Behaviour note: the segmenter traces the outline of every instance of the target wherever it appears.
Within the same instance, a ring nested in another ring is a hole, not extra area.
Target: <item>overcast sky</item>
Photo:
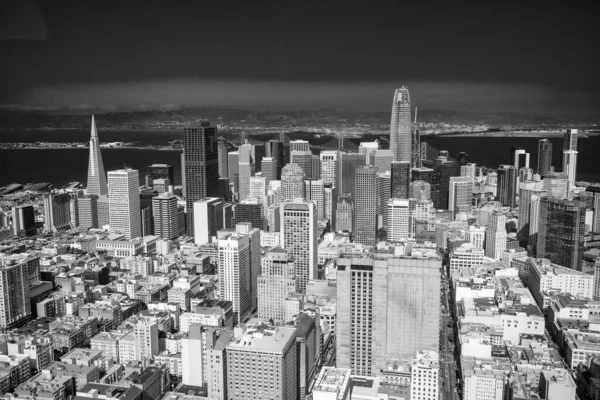
[[[465,110],[585,113],[598,110],[600,86],[594,2],[563,3],[559,5],[461,5],[457,2],[405,4],[407,2],[378,1],[246,1],[148,2],[4,0],[0,12],[0,105],[94,109],[130,109],[209,106],[269,109],[333,108],[372,111],[389,109],[395,86],[409,85],[413,102],[420,107]]]

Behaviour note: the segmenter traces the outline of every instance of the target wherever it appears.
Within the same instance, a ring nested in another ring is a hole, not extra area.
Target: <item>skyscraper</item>
[[[582,259],[584,250],[585,216],[585,203],[575,200],[560,199],[551,197],[542,197],[540,207],[539,230],[537,240],[537,256],[541,258],[548,258],[554,263],[576,270],[582,270]]]
[[[520,188],[519,193],[519,208],[517,232],[517,237],[525,244],[529,241],[529,230],[531,215],[531,199],[533,195],[541,196],[545,196],[546,192],[543,188],[543,182],[539,180],[535,181],[533,180],[519,183]]]
[[[370,257],[352,258],[344,256],[338,259],[337,282],[336,359],[338,368],[351,368],[353,374],[376,376],[381,375],[393,361],[412,359],[417,351],[425,350],[438,351],[439,342],[440,274],[442,262],[439,257],[426,258],[416,257],[391,258]]]
[[[433,198],[434,188],[433,183],[431,188],[432,194],[432,199],[436,207],[436,208],[448,210],[449,206],[448,202],[449,198],[450,178],[459,175],[459,171],[457,171],[457,165],[456,161],[449,159],[447,151],[440,151],[440,155],[434,161],[434,170],[439,172],[439,197],[437,203],[435,198]]]
[[[485,256],[499,260],[501,259],[502,254],[506,248],[506,240],[507,236],[506,225],[506,216],[498,211],[494,211],[489,218],[488,225],[488,229],[486,235],[485,252]]]
[[[146,178],[146,185],[152,187],[154,180],[161,179],[168,179],[171,185],[175,185],[174,170],[172,165],[168,164],[153,164],[147,167]]]
[[[278,180],[277,160],[271,157],[263,157],[261,161],[261,169],[262,175],[267,181],[267,183],[273,180]]]
[[[541,139],[539,142],[538,153],[538,157],[537,172],[543,179],[551,169],[552,163],[552,144],[549,139]]]
[[[72,228],[70,214],[70,198],[69,194],[65,192],[66,193],[46,193],[43,195],[44,217],[44,231],[49,232],[59,232],[68,230]]]
[[[410,162],[402,161],[404,162],[395,161],[391,163],[391,198],[398,198],[407,199],[409,198],[410,180],[410,172],[411,174]]]
[[[248,235],[244,235],[230,230],[220,230],[217,234],[218,240],[219,264],[219,286],[221,299],[233,302],[233,311],[236,317],[236,321],[240,322],[244,320],[245,316],[252,311],[251,270],[250,239]]]
[[[261,230],[267,230],[267,222],[264,213],[264,206],[259,201],[255,200],[245,200],[239,203],[233,205],[233,227],[240,223],[246,222],[250,222],[253,228],[257,228]]]
[[[517,174],[517,171],[513,165],[501,165],[498,170],[497,191],[497,198],[503,205],[512,208],[516,207]]]
[[[239,200],[246,200],[250,193],[250,179],[254,176],[255,172],[255,166],[252,153],[253,153],[253,146],[249,144],[245,144],[238,147],[239,157]]]
[[[571,191],[575,185],[576,176],[577,168],[577,162],[578,152],[573,150],[563,150],[563,173],[567,173],[568,185],[568,190]]]
[[[390,131],[390,149],[394,155],[394,161],[399,161],[412,162],[412,141],[411,118],[410,97],[408,88],[404,86],[395,91],[392,108]]]
[[[99,227],[98,220],[98,195],[86,195],[78,199],[79,226],[86,229]]]
[[[322,220],[324,217],[324,184],[322,180],[305,180],[305,197],[306,199],[314,202],[316,206],[317,220]]]
[[[30,295],[30,284],[40,279],[39,257],[23,257],[10,255],[8,256],[0,256],[0,305],[0,329],[9,329],[17,327],[29,321],[32,317]]]
[[[388,240],[392,242],[398,242],[409,237],[409,199],[390,199],[387,204],[388,212],[387,211],[388,220],[387,224]]]
[[[325,184],[323,191],[323,218],[329,221],[332,228],[334,227],[336,214],[337,200],[337,189],[333,188],[331,184]]]
[[[94,117],[92,114],[91,129],[90,146],[88,170],[87,188],[86,191],[87,194],[104,195],[108,194],[107,180],[100,149],[100,145],[95,123]]]
[[[378,194],[377,175],[378,169],[372,166],[365,166],[356,170],[356,176],[355,223],[355,242],[366,245],[374,246],[377,241],[377,208]]]
[[[29,204],[24,205],[12,206],[13,232],[15,236],[22,234],[26,236],[30,236],[36,234],[35,221],[35,213],[33,205]]]
[[[511,165],[513,165],[517,171],[523,167],[529,167],[530,161],[530,154],[526,152],[526,150],[519,148],[515,147],[511,147]]]
[[[268,250],[262,258],[262,272],[258,279],[258,318],[272,320],[275,324],[279,325],[289,321],[284,321],[285,309],[285,300],[290,293],[294,293],[298,291],[298,279],[295,275],[294,268],[294,260],[290,256],[288,251],[279,247],[275,247]]]
[[[213,236],[217,236],[217,232],[224,227],[224,219],[223,215],[224,211],[224,203],[218,198],[205,198],[194,203],[194,216],[198,224],[195,224],[194,233],[194,242],[197,244],[201,244],[210,243]]]
[[[568,174],[564,173],[550,172],[543,178],[543,186],[544,190],[546,190],[548,197],[554,197],[563,199],[568,197],[569,183]]]
[[[365,165],[366,165],[366,155],[354,153],[348,154],[342,153],[339,155],[338,172],[338,178],[336,188],[340,194],[343,193],[349,193],[354,200],[355,197],[355,189],[356,169]]]
[[[199,126],[195,127],[185,128],[184,133],[184,159],[186,206],[186,218],[187,234],[192,237],[194,233],[194,214],[193,205],[195,201],[203,199],[207,197],[219,197],[219,177],[218,154],[217,127],[211,127],[209,122],[201,122]]]
[[[228,149],[227,140],[223,137],[219,135],[218,139],[218,158],[219,174],[219,178],[229,178],[228,163],[229,165],[228,154]]]
[[[286,163],[284,149],[284,143],[277,140],[270,140],[265,143],[265,156],[270,157],[274,159],[276,164],[277,178],[275,179],[281,179],[281,172],[283,168]]]
[[[431,200],[431,185],[427,182],[420,180],[415,181],[411,182],[410,189],[410,198],[414,198],[420,200]]]
[[[338,196],[337,201],[336,210],[335,231],[345,231],[354,232],[354,205],[353,200],[351,195],[347,193]]]
[[[307,201],[303,199],[295,199],[294,201],[282,203],[280,207],[281,217],[281,237],[280,242],[285,249],[288,250],[295,261],[295,273],[299,280],[299,291],[304,292],[306,288],[306,281],[317,278],[318,255],[317,218],[316,205],[311,201]]]
[[[379,171],[377,179],[378,179],[378,201],[377,205],[378,221],[378,225],[381,229],[386,230],[388,222],[387,220],[388,212],[387,202],[391,199],[391,172],[392,171],[388,170],[384,172]]]
[[[430,197],[433,202],[434,208],[440,208],[444,209],[441,203],[441,174],[439,170],[435,170],[430,168],[413,168],[411,172],[411,181],[422,181],[428,183],[430,188]]]
[[[455,213],[468,212],[472,204],[473,186],[473,181],[471,176],[463,176],[459,177],[450,177],[449,204],[448,209]]]
[[[142,232],[141,227],[140,199],[139,184],[139,175],[137,170],[129,169],[122,169],[108,172],[109,197],[109,218],[110,232],[123,234],[129,240],[141,236]]]
[[[391,171],[391,164],[393,160],[393,152],[388,149],[379,149],[375,151],[373,157],[372,155],[372,160],[371,164],[378,168],[380,173]]]
[[[148,188],[140,190],[140,202],[141,216],[142,236],[150,235],[154,235],[154,228],[153,205],[152,201],[159,193],[158,188]]]
[[[304,187],[305,173],[299,165],[290,163],[283,168],[281,175],[281,180],[280,197],[282,201],[291,201],[297,198],[305,198]]]
[[[567,150],[576,151],[577,151],[578,135],[578,130],[576,129],[567,129],[567,131],[564,136],[563,143],[563,151]]]
[[[174,194],[168,193],[162,193],[152,199],[152,203],[154,223],[154,234],[164,239],[171,240],[175,238],[179,235],[179,226],[177,206],[177,198]]]
[[[325,184],[332,184],[335,188],[337,181],[338,162],[339,154],[339,150],[325,150],[320,152],[320,160],[321,178]]]

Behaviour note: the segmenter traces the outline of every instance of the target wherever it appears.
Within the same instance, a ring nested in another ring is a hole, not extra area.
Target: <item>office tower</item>
[[[110,232],[122,234],[129,240],[138,237],[142,235],[140,208],[139,175],[137,170],[129,169],[122,169],[108,172],[109,199],[109,218]]]
[[[593,195],[593,216],[591,226],[591,232],[600,232],[600,188],[592,186],[588,186],[585,190]]]
[[[578,130],[576,129],[567,129],[567,131],[564,136],[563,141],[563,151],[577,151],[578,134]]]
[[[468,163],[465,165],[461,166],[460,176],[464,176],[471,177],[471,178],[473,182],[475,181],[476,171],[476,164],[474,163]]]
[[[146,178],[146,186],[153,187],[154,180],[163,179],[168,180],[172,186],[175,184],[174,174],[174,170],[172,165],[168,164],[153,164],[147,167]]]
[[[285,249],[289,251],[295,262],[295,273],[299,280],[299,289],[302,293],[306,290],[306,281],[317,278],[317,257],[318,253],[317,244],[318,239],[317,234],[317,216],[316,205],[311,201],[307,201],[303,199],[297,199],[291,202],[285,202],[280,205],[281,238],[280,242]]]
[[[69,203],[70,223],[72,227],[79,227],[79,212],[78,201],[84,194],[83,190],[78,189],[69,193]]]
[[[187,335],[181,338],[181,352],[182,374],[182,383],[185,385],[198,386],[202,386],[204,382],[203,381],[204,372],[203,368],[206,355],[203,350],[203,342],[202,325],[199,323],[194,323],[190,325]]]
[[[366,164],[369,165],[373,165],[375,160],[374,161],[375,151],[380,148],[379,147],[379,142],[376,138],[376,140],[372,142],[361,142],[358,150],[359,154],[364,154],[366,157]]]
[[[234,400],[253,399],[297,399],[298,367],[296,341],[296,328],[288,326],[282,327],[263,325],[249,326],[239,339],[232,342],[226,347],[227,363],[227,389],[228,399]]]
[[[250,191],[250,179],[254,176],[255,172],[255,167],[252,155],[253,146],[249,144],[245,144],[238,147],[239,157],[239,200],[245,200],[249,197]]]
[[[366,165],[366,155],[354,153],[349,154],[341,153],[339,155],[338,170],[338,178],[336,186],[338,193],[349,193],[354,200],[355,197],[355,189],[356,169]]]
[[[312,201],[316,204],[317,220],[321,221],[324,217],[324,184],[322,180],[305,180],[305,199]]]
[[[575,185],[576,176],[577,168],[577,160],[578,152],[571,150],[563,150],[563,173],[567,173],[568,185],[568,190],[571,191]]]
[[[440,271],[443,261],[438,257],[405,257],[399,258],[367,257],[353,258],[343,255],[338,261],[337,278],[336,362],[337,368],[351,368],[353,374],[377,376],[382,374],[393,360],[410,360],[419,351],[438,351],[439,342],[440,282]]]
[[[98,228],[98,195],[86,195],[78,199],[79,227],[86,228],[86,229],[93,228]]]
[[[228,152],[228,176],[230,184],[234,184],[234,188],[233,192],[236,193],[239,191],[239,178],[236,178],[236,176],[239,177],[239,151]]]
[[[280,232],[280,209],[279,205],[271,204],[266,210],[266,216],[268,227],[269,232]]]
[[[389,241],[396,242],[403,240],[408,239],[409,235],[409,199],[390,199],[387,204],[388,211],[387,216],[388,214],[387,230],[388,234],[387,237]]]
[[[450,178],[458,175],[456,161],[449,159],[447,155],[447,151],[440,151],[440,155],[434,161],[434,170],[439,172],[439,195],[438,204],[436,204],[436,208],[447,210],[449,206],[448,202],[449,198]],[[433,185],[431,188],[433,197],[434,190],[433,183],[429,182]],[[437,199],[432,198],[435,205]],[[424,178],[419,180],[425,180]]]
[[[543,187],[549,197],[563,198],[567,198],[569,189],[569,182],[568,175],[565,173],[550,172],[543,178]]]
[[[550,172],[552,165],[552,144],[549,139],[541,139],[539,142],[538,153],[538,157],[537,172],[543,179],[548,172]]]
[[[410,189],[410,198],[414,198],[420,200],[427,200],[431,199],[431,185],[427,182],[419,180],[411,182]]]
[[[516,208],[516,203],[517,175],[517,171],[513,165],[501,165],[498,170],[497,197],[503,206],[507,206],[511,208]]]
[[[221,136],[217,137],[218,143],[218,154],[219,178],[229,178],[228,164],[229,162],[227,139]]]
[[[186,219],[187,235],[191,237],[194,233],[194,202],[209,197],[219,197],[219,191],[218,148],[217,135],[217,128],[210,126],[210,122],[201,122],[199,126],[185,128],[184,133],[184,160],[186,203]]]
[[[383,230],[387,230],[388,220],[387,222],[388,214],[388,209],[387,204],[391,197],[391,171],[387,171],[378,173],[378,200],[377,204],[378,224]]]
[[[552,262],[568,268],[581,271],[584,248],[585,216],[585,203],[575,200],[569,200],[542,196],[540,206],[539,230],[537,241],[537,257],[550,259]]]
[[[254,176],[250,178],[249,192],[247,200],[256,200],[260,203],[266,206],[268,205],[267,198],[267,190],[268,184],[266,178],[261,175],[259,176]]]
[[[318,155],[312,155],[312,180],[318,180],[321,178],[320,175],[320,159]]]
[[[321,178],[325,184],[330,184],[334,187],[336,186],[337,180],[338,160],[340,152],[337,150],[325,150],[320,152],[320,172]]]
[[[250,240],[249,235],[245,235],[229,230],[221,230],[217,232],[218,241],[219,263],[219,281],[220,299],[233,302],[233,311],[236,317],[236,321],[242,322],[248,313],[252,312],[251,269]]]
[[[280,195],[281,201],[292,201],[297,198],[305,198],[304,185],[305,175],[303,170],[299,165],[289,163],[283,169],[281,175],[281,182]]]
[[[298,290],[298,279],[295,275],[294,270],[294,259],[289,255],[288,251],[279,247],[275,247],[268,250],[262,258],[262,273],[258,278],[258,318],[272,321],[273,324],[280,325],[290,321],[285,321],[284,316],[285,312],[284,307],[285,300],[290,293],[296,293]]]
[[[276,164],[277,178],[275,179],[281,179],[281,171],[286,163],[284,149],[284,143],[277,140],[270,140],[265,143],[265,156],[270,157],[274,159]]]
[[[530,154],[526,152],[526,150],[519,148],[515,147],[511,147],[511,163],[517,171],[523,167],[529,167],[530,163]]]
[[[493,258],[500,261],[502,254],[506,248],[506,240],[507,236],[506,227],[506,219],[505,215],[498,211],[494,211],[491,215],[488,221],[488,227],[486,235],[485,252],[486,257]]]
[[[96,128],[94,116],[92,114],[91,129],[90,146],[87,183],[86,194],[103,195],[107,195],[108,193],[107,181],[101,153],[99,140]]]
[[[160,179],[155,179],[153,180],[151,185],[146,186],[150,186],[155,189],[158,193],[171,192],[173,191],[173,183],[168,179],[158,178]]]
[[[167,240],[175,239],[179,234],[179,224],[177,212],[177,197],[170,193],[162,193],[152,199],[152,204],[154,223],[154,235]]]
[[[517,236],[521,242],[527,243],[529,239],[529,227],[531,208],[531,197],[534,195],[543,196],[547,193],[543,189],[543,182],[539,180],[523,181],[519,185],[519,209],[517,231]]]
[[[313,179],[312,162],[312,153],[310,150],[308,141],[302,140],[296,140],[294,141],[290,141],[290,163],[299,165],[303,169],[304,173],[306,179]]]
[[[154,197],[158,196],[159,192],[157,187],[150,188],[141,190],[140,195],[141,222],[142,232],[142,236],[154,235],[154,226],[153,207],[153,203],[152,201]]]
[[[308,141],[304,140],[293,140],[289,142],[290,150],[290,152],[296,151],[300,151],[309,152],[310,150],[310,146]]]
[[[70,198],[69,194],[65,192],[66,193],[45,193],[43,196],[44,218],[44,232],[60,232],[68,230],[72,228],[70,214]]]
[[[264,206],[258,200],[245,200],[241,202],[233,205],[233,220],[232,225],[235,226],[240,223],[246,222],[250,222],[253,228],[257,228],[261,230],[267,230],[267,225],[264,213]]]
[[[273,180],[277,180],[278,178],[277,164],[277,160],[271,157],[263,157],[261,163],[261,169],[262,175],[267,181],[267,183]]]
[[[427,231],[435,231],[435,210],[432,201],[428,199],[411,199],[409,205],[409,237],[415,237],[418,243],[423,240]]]
[[[194,224],[194,231],[193,235],[195,244],[201,244],[210,243],[219,230],[224,228],[224,203],[218,198],[206,198],[196,201],[193,206],[194,208],[194,213],[197,224]]]
[[[394,161],[391,165],[391,198],[401,198],[405,199],[409,198],[410,184],[410,174],[411,170],[410,166],[410,162],[402,162]]]
[[[11,329],[20,326],[29,321],[32,317],[30,295],[30,281],[32,277],[39,276],[39,258],[34,258],[26,260],[17,260],[10,258],[4,259],[0,257],[0,305],[0,329],[5,330]],[[33,272],[37,267],[37,273]]]
[[[529,215],[529,226],[528,232],[529,232],[527,249],[530,255],[537,258],[537,245],[538,239],[539,227],[541,200],[542,198],[547,196],[546,190],[542,190],[540,194],[532,194],[530,198]]]
[[[186,186],[187,188],[186,181],[185,158],[185,156],[183,152],[180,155],[181,178],[182,180],[182,194],[185,199],[186,197]]]
[[[428,183],[430,186],[430,197],[433,202],[434,208],[441,208],[441,174],[439,170],[435,170],[430,168],[413,168],[411,171],[411,181],[422,181]]]
[[[365,166],[356,170],[356,178],[355,221],[354,225],[355,229],[355,242],[361,244],[374,246],[377,241],[377,203],[378,199],[377,186],[377,168],[370,166]]]
[[[352,233],[354,232],[354,204],[351,194],[345,193],[338,196],[336,210],[335,231],[348,231]]]
[[[392,108],[390,131],[390,149],[394,155],[394,161],[399,161],[412,162],[412,139],[411,120],[410,97],[408,88],[404,87],[395,90]]]
[[[323,191],[323,219],[330,221],[330,227],[333,228],[335,223],[336,212],[337,204],[337,189],[333,188],[331,184],[325,184]]]
[[[377,149],[372,157],[371,164],[378,168],[380,173],[391,171],[391,164],[393,160],[393,151],[386,149]]]
[[[103,195],[98,197],[97,205],[98,215],[98,228],[102,228],[110,224],[110,215],[109,217],[110,209],[108,195]]]
[[[472,203],[473,187],[473,181],[471,176],[462,176],[460,177],[450,177],[449,204],[448,209],[456,213],[465,212],[469,212]]]

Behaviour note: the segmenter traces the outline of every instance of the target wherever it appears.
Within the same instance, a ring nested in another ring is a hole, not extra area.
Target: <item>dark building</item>
[[[184,168],[186,203],[186,227],[188,236],[194,236],[194,231],[193,202],[209,197],[219,197],[219,176],[217,128],[210,126],[210,122],[201,122],[200,126],[188,128],[184,129]]]
[[[171,185],[175,185],[174,176],[174,170],[172,165],[168,164],[154,164],[147,167],[146,181],[146,185],[152,187],[154,179],[168,179]]]
[[[408,199],[410,195],[410,184],[411,166],[410,162],[404,161],[393,161],[391,164],[391,185],[390,192],[391,198],[395,198]]]
[[[99,266],[91,268],[88,268],[83,271],[83,279],[85,280],[94,281],[94,286],[99,285],[106,285],[110,282],[109,271],[109,267],[106,265],[102,266]]]
[[[441,194],[441,175],[440,171],[430,168],[413,168],[411,171],[411,181],[415,181],[420,180],[426,182],[430,185],[430,197],[433,203],[433,207],[436,209],[442,209],[440,200]]]
[[[537,173],[543,178],[550,172],[552,164],[552,144],[549,139],[542,139],[539,141],[538,156]]]
[[[337,189],[338,193],[349,193],[354,200],[355,197],[356,169],[366,165],[366,155],[364,154],[353,153],[349,154],[341,153],[338,160],[338,173],[336,189]]]
[[[517,176],[517,171],[513,165],[501,165],[497,172],[497,199],[505,206],[512,208],[516,207]]]
[[[12,207],[13,229],[14,234],[21,236],[31,236],[36,234],[37,230],[35,224],[35,213],[33,205],[21,205]]]
[[[457,176],[460,176],[462,166],[466,166],[469,161],[470,157],[467,153],[463,152],[460,152],[458,156],[456,161],[457,165]]]
[[[458,176],[457,171],[457,165],[456,161],[449,159],[447,151],[440,151],[440,155],[434,160],[433,169],[439,172],[440,181],[438,203],[434,208],[448,209],[449,205],[449,198],[450,178],[454,176]],[[434,190],[432,186],[432,201],[433,199],[433,194]]]
[[[271,157],[276,160],[277,180],[281,179],[281,169],[286,165],[284,145],[283,142],[276,140],[270,140],[265,143],[265,157]]]
[[[550,259],[554,263],[576,270],[581,270],[585,241],[584,237],[585,231],[585,203],[575,200],[560,199],[552,197],[542,197],[540,207],[539,229],[537,243],[537,257]]]
[[[320,339],[317,335],[316,323],[315,319],[304,313],[302,313],[295,319],[294,324],[296,328],[296,346],[297,356],[296,354],[298,376],[297,380],[298,386],[297,399],[304,399],[310,391],[310,383],[315,373],[316,364],[318,360],[316,359],[317,353],[317,344]]]
[[[92,228],[99,228],[98,211],[98,195],[85,195],[85,196],[78,198],[77,207],[78,205],[79,222],[79,226],[87,229]]]
[[[259,203],[254,204],[252,203],[239,203],[233,205],[233,228],[239,223],[245,222],[249,222],[252,224],[252,228],[257,228],[262,230],[266,230],[263,205]]]
[[[154,233],[153,208],[152,205],[152,199],[158,195],[158,191],[153,189],[146,189],[141,191],[140,196],[140,201],[142,232],[142,236],[153,235]]]

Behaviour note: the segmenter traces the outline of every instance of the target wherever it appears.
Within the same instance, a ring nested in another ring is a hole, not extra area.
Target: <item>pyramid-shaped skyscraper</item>
[[[87,184],[87,195],[92,194],[100,196],[108,194],[107,180],[102,158],[101,154],[100,147],[94,116],[92,114],[89,160]]]

